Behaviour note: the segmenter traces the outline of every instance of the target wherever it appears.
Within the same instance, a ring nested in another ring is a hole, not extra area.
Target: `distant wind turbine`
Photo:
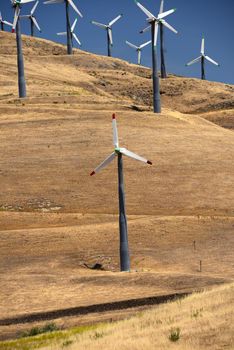
[[[201,56],[193,60],[186,64],[186,66],[189,66],[200,61],[201,61],[201,79],[204,80],[206,79],[205,74],[205,60],[206,60],[217,66],[220,66],[219,63],[218,63],[209,57],[210,56],[205,55],[205,40],[203,36],[201,46]]]
[[[7,25],[12,27],[13,24],[5,20],[3,20],[1,12],[0,13],[0,27],[3,32],[4,30],[4,25]]]
[[[114,23],[116,23],[123,15],[121,14],[115,18],[107,24],[103,24],[95,21],[91,21],[91,23],[107,31],[107,40],[108,56],[110,57],[112,56],[111,52],[111,48],[113,45],[112,27]]]
[[[30,20],[31,26],[31,35],[33,38],[34,34],[34,27],[36,27],[40,33],[41,31],[41,30],[36,19],[34,15],[36,9],[39,3],[39,1],[37,1],[33,7],[29,15],[24,15],[19,17],[22,19],[22,18],[26,18]]]
[[[157,43],[158,31],[160,21],[167,16],[175,12],[175,8],[168,11],[160,13],[157,17],[155,16],[149,11],[140,3],[136,0],[135,1],[136,5],[147,15],[147,19],[146,20],[150,25],[141,32],[144,32],[151,28],[152,46],[152,59],[153,81],[153,103],[154,113],[161,113],[160,87],[158,74],[157,67],[157,51],[156,47]]]
[[[120,242],[120,261],[121,271],[130,271],[130,263],[128,241],[128,237],[127,222],[125,204],[124,182],[123,173],[123,155],[145,163],[152,165],[152,162],[130,151],[125,148],[120,148],[119,143],[117,127],[116,118],[115,114],[113,114],[112,118],[113,136],[114,152],[105,159],[90,175],[92,176],[100,171],[104,168],[110,163],[117,157],[118,159],[118,180],[119,202],[119,220]]]
[[[66,13],[66,20],[67,32],[66,30],[67,38],[67,52],[70,56],[72,53],[72,37],[71,32],[72,34],[70,21],[69,14],[69,4],[81,18],[83,16],[76,6],[72,0],[47,0],[49,1],[45,1],[44,4],[52,4],[61,3],[65,3]]]
[[[21,36],[20,21],[20,17],[21,5],[27,3],[31,2],[36,0],[11,0],[12,5],[15,11],[14,15],[14,19],[12,27],[12,32],[16,32],[17,51],[17,55],[18,75],[18,79],[19,97],[22,98],[26,97],[26,84],[24,70],[24,63],[23,59],[22,42]]]
[[[71,38],[74,38],[80,46],[81,44],[81,43],[77,36],[74,32],[75,27],[77,22],[77,20],[76,18],[72,26],[71,27],[71,34],[70,32]],[[61,33],[57,33],[57,35],[62,36],[64,36],[68,33],[64,32],[59,32]]]
[[[161,65],[161,78],[167,78],[166,68],[164,50],[164,27],[166,27],[176,34],[179,32],[163,19],[158,18],[158,22],[160,29],[160,47]],[[159,14],[160,16],[163,12],[164,6],[164,0],[161,0]],[[150,26],[147,27],[139,33],[143,33],[150,29]]]
[[[146,46],[152,42],[150,41],[149,41],[139,46],[137,46],[133,44],[128,41],[126,41],[126,44],[137,51],[138,57],[138,65],[141,65],[141,59],[142,49]]]

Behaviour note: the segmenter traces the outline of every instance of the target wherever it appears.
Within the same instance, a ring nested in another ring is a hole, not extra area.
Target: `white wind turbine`
[[[0,11],[0,27],[3,32],[4,30],[4,25],[7,25],[12,27],[13,24],[5,20],[4,21],[1,13]]]
[[[90,175],[92,176],[99,172],[109,164],[117,157],[118,161],[118,179],[119,201],[119,220],[120,242],[120,259],[121,271],[130,271],[130,263],[128,243],[128,237],[127,222],[125,206],[124,180],[123,177],[123,155],[134,159],[142,162],[148,164],[152,165],[152,162],[130,151],[125,148],[120,148],[119,145],[118,132],[117,128],[116,117],[114,113],[112,117],[113,137],[114,151],[93,171]]]
[[[108,52],[108,56],[111,57],[111,48],[113,45],[112,27],[120,18],[122,18],[123,15],[121,14],[115,18],[107,24],[103,24],[95,21],[91,21],[91,23],[107,31],[107,42]]]
[[[26,15],[20,16],[21,20],[22,18],[26,18],[30,20],[31,24],[31,36],[34,36],[34,26],[39,30],[37,31],[41,32],[41,30],[37,21],[34,15],[36,9],[39,3],[39,1],[37,1],[33,7],[29,15]]]
[[[72,26],[71,27],[71,37],[75,39],[80,46],[81,44],[81,43],[79,39],[75,33],[74,32],[75,27],[77,22],[77,19],[74,20],[76,21],[74,21]],[[61,33],[57,33],[57,35],[62,36],[66,36],[67,34],[67,32],[59,32]]]
[[[76,13],[81,17],[83,17],[83,16],[76,6],[72,0],[48,0],[43,3],[45,4],[50,4],[65,3],[66,15],[66,25],[67,29],[66,33],[67,37],[67,52],[70,56],[72,53],[72,36],[74,37],[71,32],[71,27],[69,13],[69,5],[73,8]]]
[[[133,44],[128,41],[126,41],[126,44],[132,48],[136,50],[138,57],[138,65],[141,65],[141,61],[142,49],[146,46],[151,43],[151,40],[139,46],[137,46]]]
[[[162,18],[160,18],[160,15],[163,13],[164,9],[164,0],[161,0],[160,8],[159,13],[157,19],[158,24],[160,29],[160,47],[161,65],[161,78],[167,78],[166,67],[165,63],[164,46],[164,27],[168,28],[168,29],[177,34],[178,34],[178,31],[174,28],[166,21]],[[150,30],[151,26],[149,26],[144,29],[145,30],[140,31],[140,33],[143,33],[149,30]]]
[[[14,8],[14,19],[12,27],[12,31],[13,33],[16,31],[17,54],[18,77],[18,79],[19,97],[22,98],[26,97],[26,84],[24,70],[24,63],[23,58],[22,43],[21,34],[20,23],[20,19],[21,5],[24,4],[31,2],[36,0],[11,0],[12,7]]]
[[[218,63],[209,57],[210,56],[205,55],[205,40],[203,36],[201,44],[201,55],[195,59],[186,64],[186,66],[189,66],[200,61],[201,63],[201,79],[204,80],[206,79],[205,74],[205,60],[206,60],[217,66],[219,66],[219,63]]]
[[[142,32],[144,32],[150,29],[151,27],[152,47],[152,59],[153,81],[153,99],[154,113],[161,113],[161,107],[160,90],[159,79],[157,69],[157,52],[156,48],[158,35],[158,31],[160,22],[164,21],[164,25],[172,27],[164,20],[163,20],[165,17],[175,12],[176,9],[172,9],[165,12],[160,13],[156,16],[154,15],[148,10],[140,3],[136,0],[135,1],[136,5],[146,14],[147,18],[146,20],[150,25],[145,28]]]

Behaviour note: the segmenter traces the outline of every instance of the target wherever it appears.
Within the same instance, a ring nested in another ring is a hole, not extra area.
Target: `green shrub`
[[[22,337],[29,337],[39,335],[39,334],[52,332],[58,330],[58,328],[56,324],[54,323],[48,323],[41,327],[34,327],[29,330],[22,333]]]
[[[169,336],[169,340],[173,342],[175,342],[179,340],[180,338],[180,328],[171,328]]]

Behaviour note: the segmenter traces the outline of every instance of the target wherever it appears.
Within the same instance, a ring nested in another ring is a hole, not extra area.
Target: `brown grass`
[[[68,349],[73,350],[83,349],[90,350],[102,349],[105,350],[112,348],[114,350],[120,349],[127,350],[148,350],[155,349],[166,350],[170,349],[191,350],[212,350],[225,349],[232,350],[234,347],[234,285],[230,284],[208,291],[190,296],[182,300],[175,302],[162,305],[124,321],[104,326],[80,335],[70,337],[71,344]],[[169,338],[174,329],[180,329],[180,336],[177,342],[172,342]],[[46,348],[56,350],[65,349],[53,341],[52,345]]]
[[[25,59],[29,98],[22,100],[17,99],[16,58],[12,43],[15,36],[0,32],[2,43],[0,51],[0,124],[1,132],[0,155],[0,226],[1,318],[22,314],[78,306],[198,289],[205,286],[233,280],[233,228],[234,201],[233,184],[234,164],[233,159],[234,143],[233,132],[216,125],[202,118],[204,112],[206,118],[216,122],[221,114],[224,119],[216,123],[232,129],[233,86],[171,76],[162,85],[163,110],[161,115],[151,114],[151,84],[149,70],[132,65],[117,59],[106,59],[77,50],[73,58],[62,55],[64,47],[43,40],[24,38]],[[117,273],[119,264],[118,241],[118,213],[116,163],[112,165],[94,178],[88,177],[91,170],[112,150],[111,113],[117,111],[121,145],[153,160],[153,167],[147,167],[129,159],[124,162],[127,207],[132,266],[133,271],[129,276]],[[29,327],[20,325],[12,327],[0,327],[1,338],[16,336],[19,328]],[[105,319],[105,314],[91,318],[60,321],[65,327],[72,322],[85,322]],[[91,265],[97,262],[102,263],[106,271],[100,272],[84,269],[84,262]],[[144,112],[132,111],[132,105],[138,105]],[[199,260],[203,260],[203,272],[198,272]],[[193,250],[193,240],[196,240],[197,250]]]

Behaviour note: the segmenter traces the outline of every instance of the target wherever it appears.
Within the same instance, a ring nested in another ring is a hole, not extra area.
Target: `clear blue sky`
[[[202,34],[204,33],[206,41],[206,54],[220,63],[221,67],[217,67],[209,63],[206,64],[206,71],[207,79],[217,81],[234,84],[234,27],[233,23],[234,9],[234,0],[165,0],[165,10],[174,8],[178,9],[175,13],[167,17],[167,21],[179,31],[178,36],[166,29],[165,37],[166,51],[166,61],[168,71],[175,74],[196,77],[200,77],[200,65],[196,64],[190,67],[185,67],[185,63],[199,56]],[[146,25],[144,13],[137,7],[133,0],[73,0],[85,17],[78,19],[78,24],[75,31],[82,43],[81,49],[99,54],[106,54],[106,35],[105,31],[91,24],[91,19],[104,23],[108,22],[120,13],[124,14],[123,18],[113,26],[113,37],[114,41],[113,56],[121,58],[131,62],[136,62],[136,53],[125,44],[125,40],[138,44],[142,43],[150,39],[150,33],[138,34]],[[65,11],[64,4],[46,5],[41,0],[36,13],[42,33],[35,32],[37,36],[59,42],[65,43],[66,38],[56,36],[56,32],[65,31]],[[0,9],[6,20],[12,20],[13,12],[9,0],[1,0]],[[155,14],[159,12],[160,0],[144,0],[139,1]],[[151,66],[151,55],[150,46],[144,50],[142,63],[147,66]],[[30,28],[29,23],[23,22],[22,27],[23,33],[28,34]],[[33,5],[32,3],[23,6],[22,14],[27,14]],[[72,8],[70,12],[72,22],[77,17]]]

